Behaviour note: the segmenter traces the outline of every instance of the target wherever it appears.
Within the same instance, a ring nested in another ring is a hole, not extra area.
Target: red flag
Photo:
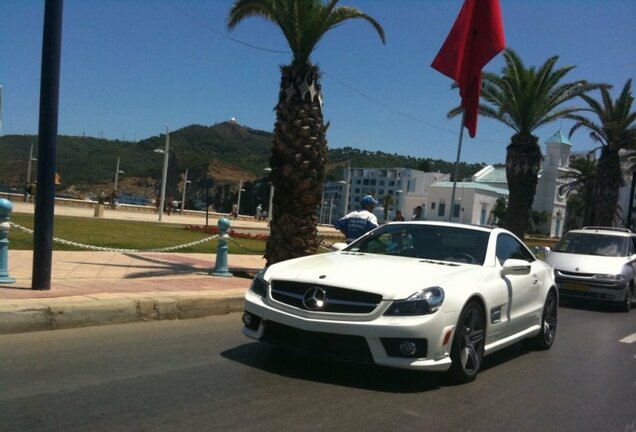
[[[505,41],[499,0],[466,0],[449,34],[431,66],[443,74],[455,80],[459,87],[465,114],[464,125],[469,131],[471,138],[476,135],[477,120],[481,83],[481,70],[489,61],[505,48]]]

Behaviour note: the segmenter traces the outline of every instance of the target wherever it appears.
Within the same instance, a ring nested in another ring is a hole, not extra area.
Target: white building
[[[427,206],[430,210],[427,214],[427,218],[433,220],[450,220],[464,223],[477,224],[493,224],[491,213],[498,198],[508,198],[508,193],[505,166],[495,166],[489,165],[473,175],[471,182],[458,182],[456,188],[455,203],[452,209],[450,203],[452,192],[452,182],[437,183],[431,186],[428,198]],[[558,131],[545,142],[545,156],[538,174],[539,178],[533,206],[534,210],[547,212],[550,216],[549,223],[544,227],[544,233],[557,238],[562,235],[566,209],[566,197],[561,186],[573,180],[562,177],[570,171],[569,164],[571,144],[561,131]]]
[[[450,202],[453,182],[440,182],[430,186],[427,206],[429,210],[426,215],[426,219],[438,221],[450,221],[471,224],[489,225],[493,223],[492,215],[497,199],[502,197],[507,199],[509,190],[474,182],[458,182],[456,186],[455,205],[451,208]]]
[[[406,168],[345,168],[344,178],[350,178],[347,204],[345,208],[344,202],[347,196],[346,181],[325,183],[320,221],[328,224],[330,214],[332,223],[338,218],[350,211],[359,208],[361,198],[368,194],[380,202],[384,196],[393,196],[393,202],[389,218],[393,218],[396,210],[400,210],[407,220],[412,217],[415,207],[420,205],[425,208],[427,200],[427,194],[429,186],[439,181],[446,181],[450,179],[450,174],[427,172]],[[379,204],[378,214],[383,213],[383,208]]]
[[[564,192],[564,186],[574,179],[565,177],[570,170],[569,166],[570,154],[572,143],[559,131],[546,141],[546,149],[544,158],[541,169],[539,173],[539,180],[533,206],[534,210],[547,212],[550,216],[548,226],[544,232],[552,237],[560,237],[563,233],[563,228],[566,211],[567,198]]]

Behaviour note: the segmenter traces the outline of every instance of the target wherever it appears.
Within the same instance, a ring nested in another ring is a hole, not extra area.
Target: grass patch
[[[208,237],[206,234],[186,230],[183,225],[114,220],[98,218],[91,218],[64,216],[55,216],[54,225],[54,237],[79,243],[102,247],[145,250],[160,248],[188,243]],[[261,240],[243,238],[228,242],[229,254],[249,254],[264,255],[265,242]],[[33,236],[12,226],[9,235],[9,248],[13,250],[33,250]],[[216,253],[218,243],[215,239],[204,243],[175,251],[185,253]],[[13,213],[10,221],[33,230],[33,214]],[[79,251],[88,249],[53,242],[53,250],[64,251]]]

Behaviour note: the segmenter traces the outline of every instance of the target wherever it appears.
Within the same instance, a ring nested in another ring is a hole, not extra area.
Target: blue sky
[[[234,117],[244,126],[271,131],[275,120],[274,110],[279,84],[279,66],[288,63],[291,55],[258,50],[233,42],[228,37],[271,50],[288,51],[284,38],[273,24],[257,19],[247,19],[229,34],[224,27],[231,0],[65,0],[64,9],[59,134],[101,136],[114,139],[138,140],[163,133],[167,123],[172,131],[193,123],[211,125]],[[451,27],[462,4],[463,0],[341,0],[342,5],[358,7],[378,20],[386,31],[387,44],[383,46],[372,27],[362,20],[347,22],[326,35],[312,58],[323,70],[324,116],[331,124],[327,137],[330,146],[355,148],[451,161],[455,159],[460,119],[446,119],[446,113],[460,102],[450,80],[429,67]],[[507,46],[516,50],[527,65],[539,65],[552,55],[560,55],[559,65],[577,65],[567,80],[583,79],[613,84],[615,96],[629,78],[636,78],[636,25],[636,0],[501,0]],[[0,83],[3,87],[2,134],[37,134],[44,0],[3,0],[0,16]],[[480,118],[475,140],[464,134],[463,162],[502,163],[512,131],[490,119]],[[535,131],[542,143],[560,128],[568,132],[571,123],[564,120]],[[572,137],[573,151],[585,151],[595,147],[582,129]],[[503,64],[500,54],[484,70],[499,72]]]

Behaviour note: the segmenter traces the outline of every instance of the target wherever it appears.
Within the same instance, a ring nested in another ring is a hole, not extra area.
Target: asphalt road
[[[552,351],[534,353],[521,344],[491,356],[475,382],[458,386],[452,385],[440,374],[414,372],[322,361],[299,357],[250,340],[240,334],[240,314],[183,321],[142,323],[0,336],[0,431],[414,431],[636,431],[636,311],[626,314],[600,309],[560,308],[558,335]]]

